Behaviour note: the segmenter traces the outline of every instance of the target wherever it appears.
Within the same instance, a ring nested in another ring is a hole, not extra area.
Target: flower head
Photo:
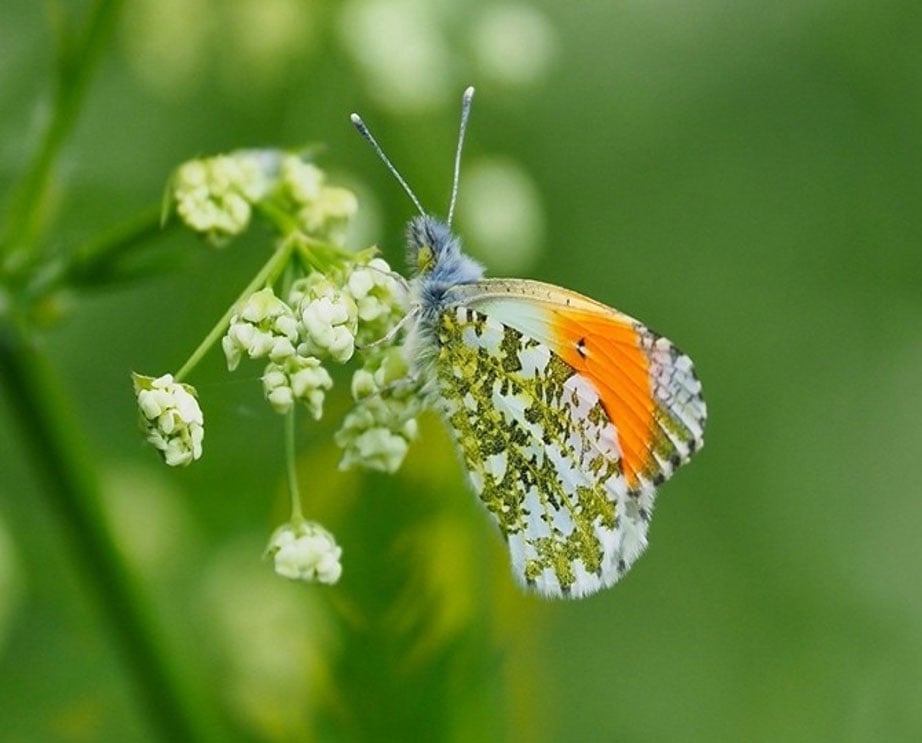
[[[221,339],[229,370],[235,370],[244,352],[251,358],[269,357],[273,362],[281,362],[295,354],[295,346],[298,341],[298,324],[293,311],[288,305],[276,296],[269,286],[253,294],[242,303],[232,317],[226,335]]]
[[[352,297],[324,275],[315,272],[293,284],[289,299],[290,304],[296,308],[301,341],[298,351],[302,356],[328,356],[341,363],[348,361],[354,353],[358,319],[357,306]]]
[[[335,584],[343,573],[340,561],[342,550],[336,543],[332,534],[318,524],[310,522],[302,522],[297,524],[287,523],[278,528],[271,536],[265,555],[273,560],[275,572],[285,578],[310,582],[316,581],[327,584]]]
[[[359,323],[359,341],[366,344],[380,339],[405,314],[406,293],[396,279],[387,262],[380,258],[374,258],[366,263],[359,263],[347,277],[344,289],[350,294],[356,304]]]
[[[270,362],[263,375],[262,379],[266,397],[272,407],[280,414],[288,413],[293,407],[295,402],[299,401],[306,405],[313,418],[317,420],[321,419],[325,392],[332,388],[333,380],[318,358],[293,355],[280,362]]]
[[[398,470],[419,430],[416,418],[422,407],[418,386],[408,375],[409,370],[400,347],[391,347],[371,357],[365,367],[356,371],[352,381],[352,393],[357,405],[346,415],[341,427],[335,435],[335,441],[344,451],[340,466],[341,470],[356,466],[392,473]]]
[[[201,457],[204,434],[203,414],[196,398],[196,392],[192,386],[175,382],[173,376],[169,374],[156,378],[132,374],[140,415],[140,421],[147,440],[158,450],[168,466],[184,466]]]
[[[280,166],[279,179],[280,186],[295,203],[303,205],[314,201],[319,198],[325,179],[323,171],[312,163],[306,162],[296,155],[287,155],[282,158]]]
[[[188,161],[177,168],[172,185],[172,195],[175,201],[177,214],[192,230],[205,234],[214,244],[221,244],[229,237],[243,232],[249,224],[251,213],[251,204],[259,200],[265,193],[268,183],[258,158],[244,152]]]
[[[279,172],[279,184],[281,193],[291,203],[292,211],[296,213],[299,222],[306,233],[323,237],[336,245],[343,242],[349,221],[357,212],[358,202],[354,193],[345,188],[326,185],[325,173],[314,165],[293,154],[282,157]]]

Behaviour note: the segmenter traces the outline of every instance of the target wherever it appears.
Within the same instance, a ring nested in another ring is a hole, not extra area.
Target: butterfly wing
[[[656,488],[701,446],[706,410],[690,360],[670,343],[628,316],[574,293],[543,283],[517,280],[486,280],[449,288],[437,331],[438,347],[435,365],[442,408],[465,462],[471,484],[497,522],[509,545],[514,573],[519,580],[547,596],[583,596],[616,582],[643,550]]]

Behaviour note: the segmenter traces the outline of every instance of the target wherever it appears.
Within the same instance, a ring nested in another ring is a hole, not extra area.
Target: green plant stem
[[[27,285],[21,296],[26,303],[45,297],[61,287],[74,288],[86,288],[125,279],[125,273],[119,269],[119,261],[122,256],[146,243],[163,236],[167,228],[176,224],[172,222],[165,227],[161,226],[158,209],[150,209],[119,225],[95,239],[70,251],[66,255],[42,265],[40,270],[33,271],[27,266],[20,272],[28,277]]]
[[[70,286],[97,283],[111,272],[123,255],[143,244],[162,237],[179,223],[173,221],[163,224],[160,215],[159,208],[155,207],[142,212],[125,222],[104,233],[98,238],[79,247],[72,252],[64,266],[60,281]]]
[[[255,208],[283,235],[286,242],[296,242],[298,252],[306,266],[325,273],[329,268],[344,259],[353,259],[357,257],[352,252],[317,239],[304,233],[298,221],[285,210],[270,200],[265,200],[254,204]]]
[[[294,243],[287,240],[282,242],[264,266],[230,306],[223,315],[174,376],[175,381],[181,381],[188,375],[201,360],[208,351],[225,333],[238,304],[244,300],[256,291],[270,284],[278,277],[288,261],[294,248]]]
[[[96,597],[105,614],[116,642],[120,645],[153,727],[164,742],[203,740],[191,705],[186,704],[176,674],[158,644],[155,623],[146,611],[98,509],[98,490],[91,468],[92,456],[83,450],[80,435],[65,412],[67,406],[45,357],[36,346],[29,331],[7,316],[0,319],[0,381],[19,427],[20,439],[26,444],[34,463],[34,470],[44,481],[44,493],[79,557],[87,582],[96,590]]]
[[[71,54],[64,55],[59,62],[59,74],[52,115],[35,155],[14,195],[0,241],[0,255],[8,256],[15,251],[23,251],[26,259],[33,245],[54,166],[59,150],[74,125],[90,79],[105,43],[123,4],[123,0],[97,0],[90,10],[86,27],[81,40]]]
[[[291,503],[291,515],[290,522],[295,528],[304,522],[300,493],[297,478],[295,427],[295,409],[285,415],[285,452],[287,476]]]

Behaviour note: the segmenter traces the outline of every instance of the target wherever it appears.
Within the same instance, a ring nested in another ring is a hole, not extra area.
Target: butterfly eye
[[[423,273],[427,272],[433,268],[435,264],[435,256],[432,248],[428,245],[421,245],[417,253],[417,268],[419,272]]]

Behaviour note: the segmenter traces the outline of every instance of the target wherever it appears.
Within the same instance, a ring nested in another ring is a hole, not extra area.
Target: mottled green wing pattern
[[[436,369],[441,410],[460,449],[472,486],[497,523],[509,546],[515,576],[523,583],[548,596],[583,596],[615,582],[644,549],[654,490],[630,494],[622,472],[616,430],[592,386],[548,346],[484,314],[462,305],[448,308],[439,319]]]

